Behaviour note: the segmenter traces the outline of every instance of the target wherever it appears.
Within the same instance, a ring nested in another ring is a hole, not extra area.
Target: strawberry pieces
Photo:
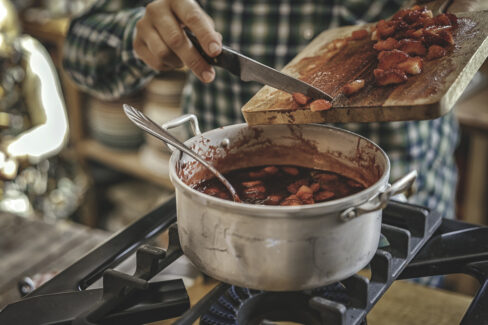
[[[383,51],[378,54],[378,69],[386,70],[394,68],[400,63],[406,61],[409,57],[409,55],[402,51],[394,49],[395,50],[387,51]]]
[[[433,60],[442,57],[446,55],[446,50],[442,47],[438,45],[433,45],[429,47],[428,52],[426,58],[428,60]]]
[[[432,26],[425,29],[424,34],[425,40],[427,44],[432,45],[434,44],[444,46],[454,45],[454,40],[451,32],[452,26]]]
[[[398,64],[397,67],[400,70],[411,75],[416,75],[422,73],[423,61],[420,57],[410,57],[405,61]]]
[[[282,196],[278,195],[269,195],[264,202],[267,205],[276,205],[280,204],[281,200],[282,200]]]
[[[303,201],[306,200],[308,200],[313,197],[313,190],[309,187],[305,185],[302,185],[298,190],[295,195]]]
[[[399,45],[398,49],[410,55],[412,55],[425,56],[427,52],[426,48],[421,41],[417,40],[409,39],[403,39],[399,41]]]
[[[366,38],[369,34],[369,32],[368,31],[364,29],[360,29],[352,32],[352,39],[356,40],[360,40]]]
[[[396,69],[383,70],[378,68],[373,71],[377,84],[381,86],[384,86],[392,84],[398,84],[406,82],[408,78],[406,74],[402,70]]]
[[[261,180],[254,180],[256,181],[251,181],[243,182],[242,185],[247,188],[253,187],[258,185],[262,185],[263,184]]]
[[[399,45],[399,41],[394,38],[390,37],[385,40],[381,40],[374,44],[373,48],[379,51],[383,51],[397,49]]]
[[[329,191],[322,191],[314,194],[314,200],[318,202],[327,200],[333,197],[334,197],[335,194],[333,192]]]
[[[297,168],[293,167],[288,167],[284,166],[286,167],[281,167],[282,170],[286,173],[290,175],[291,175],[295,176],[299,174],[299,170]]]
[[[350,96],[355,93],[356,93],[365,86],[365,81],[362,79],[357,79],[359,80],[355,80],[345,85],[342,90],[343,92],[346,96]]]
[[[280,204],[282,206],[298,206],[302,205],[302,201],[295,195],[291,194],[293,195],[291,195],[283,200]]]
[[[431,11],[423,7],[416,5],[409,9],[403,9],[399,11],[389,20],[381,20],[376,25],[376,29],[372,36],[373,40],[378,41],[372,46],[379,51],[377,68],[373,71],[377,84],[381,86],[403,83],[408,79],[407,74],[412,75],[420,74],[423,69],[423,56],[429,61],[446,55],[445,47],[454,45],[454,38],[451,31],[458,26],[458,21],[456,16],[452,14],[441,14],[434,17]]]
[[[299,93],[293,93],[292,96],[294,100],[297,104],[301,106],[305,106],[310,100],[310,97],[307,96],[303,94]]]
[[[304,185],[308,185],[308,183],[307,179],[300,179],[288,185],[287,188],[288,192],[289,192],[293,194],[297,193],[298,189],[302,186]]]
[[[275,166],[268,166],[264,168],[263,169],[263,170],[266,174],[271,175],[275,174],[280,170]]]
[[[310,110],[314,112],[319,111],[329,110],[332,106],[332,104],[328,101],[324,99],[317,99],[319,100],[314,100],[310,105]]]

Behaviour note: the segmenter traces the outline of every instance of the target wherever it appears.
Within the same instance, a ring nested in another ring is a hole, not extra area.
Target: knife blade
[[[271,86],[271,87],[285,91],[289,93],[301,93],[315,99],[325,99],[330,101],[334,100],[331,96],[317,88],[305,82],[280,72],[275,69],[265,65],[234,50],[222,45],[222,52],[217,56],[212,58],[206,54],[195,36],[189,29],[185,28],[186,34],[199,53],[209,64],[224,68],[244,81],[254,81]]]

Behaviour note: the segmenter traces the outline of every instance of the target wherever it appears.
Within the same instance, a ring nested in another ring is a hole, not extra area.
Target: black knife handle
[[[199,53],[209,64],[213,65],[218,66],[227,70],[235,75],[240,77],[241,72],[240,65],[239,56],[240,54],[225,46],[222,47],[222,52],[218,56],[214,57],[208,56],[201,46],[195,35],[187,28],[185,26],[184,30],[187,36],[190,40]]]

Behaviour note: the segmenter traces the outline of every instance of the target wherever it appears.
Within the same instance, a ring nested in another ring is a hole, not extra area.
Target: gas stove
[[[26,295],[23,299],[6,307],[0,314],[0,324],[140,324],[178,317],[174,324],[192,324],[199,319],[201,324],[258,324],[269,325],[275,322],[286,321],[304,324],[334,324],[349,325],[366,323],[366,315],[395,280],[456,273],[466,273],[480,280],[481,286],[462,320],[462,324],[481,324],[488,321],[488,227],[481,227],[453,220],[442,219],[438,214],[423,207],[392,201],[383,211],[382,233],[390,243],[387,247],[379,248],[370,264],[370,277],[355,275],[336,283],[311,290],[296,292],[267,292],[237,287],[222,282],[190,308],[189,296],[181,279],[153,282],[148,282],[182,255],[178,238],[176,220],[176,204],[173,198],[114,236],[40,287]],[[169,227],[169,246],[167,250],[145,244]],[[116,266],[136,252],[135,271],[133,275],[114,270]],[[94,289],[88,288],[101,277],[103,288]]]

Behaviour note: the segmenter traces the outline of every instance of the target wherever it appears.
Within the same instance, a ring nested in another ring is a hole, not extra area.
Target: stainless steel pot
[[[191,122],[196,135],[185,143],[209,161],[222,172],[240,168],[264,165],[295,165],[332,171],[352,178],[368,186],[365,190],[344,198],[318,204],[299,206],[266,206],[237,203],[213,197],[194,190],[193,185],[211,176],[204,167],[178,151],[174,151],[170,160],[170,177],[176,192],[178,229],[182,249],[187,257],[203,272],[221,281],[249,288],[276,291],[300,290],[318,287],[349,277],[367,265],[377,249],[381,225],[381,210],[391,196],[406,189],[416,177],[416,172],[410,173],[392,186],[388,184],[390,169],[389,159],[382,149],[367,139],[348,131],[323,125],[273,125],[250,127],[245,124],[232,125],[200,134],[196,117],[192,115],[186,115],[163,125],[166,129]]]

